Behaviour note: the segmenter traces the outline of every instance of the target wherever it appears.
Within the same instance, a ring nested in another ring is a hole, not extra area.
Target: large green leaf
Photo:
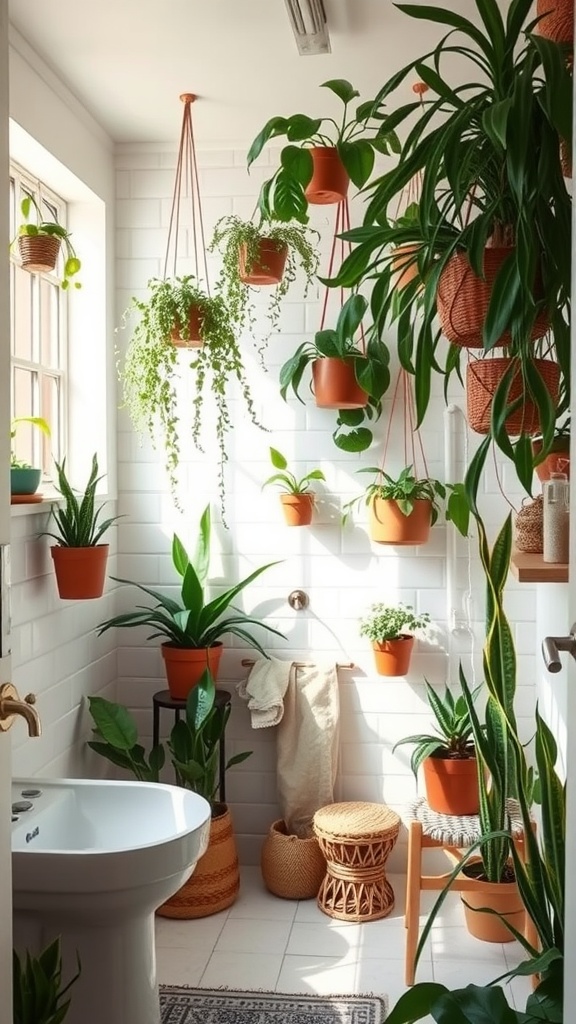
[[[285,146],[281,153],[281,165],[288,175],[296,180],[302,187],[306,187],[309,183],[312,177],[313,171],[313,162],[311,154],[309,150],[305,148],[293,146]]]
[[[353,184],[358,188],[362,188],[368,180],[373,170],[375,158],[374,150],[369,142],[363,139],[359,139],[352,142],[348,141],[339,142],[337,147],[340,157]]]
[[[319,130],[322,122],[321,119],[315,119],[303,114],[296,114],[287,119],[286,134],[289,141],[293,142],[311,140]]]
[[[349,81],[342,79],[332,79],[321,84],[321,87],[329,89],[331,91],[341,99],[344,104],[347,104],[360,95],[358,91],[354,89]]]
[[[96,696],[88,696],[89,709],[98,730],[104,740],[120,750],[128,751],[137,743],[138,735],[137,727],[134,719],[127,708]]]
[[[286,133],[288,122],[287,118],[275,116],[269,120],[250,146],[247,158],[248,169],[254,161],[260,154],[265,144],[272,138]]]

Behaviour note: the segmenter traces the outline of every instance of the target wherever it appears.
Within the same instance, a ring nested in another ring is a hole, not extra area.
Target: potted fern
[[[102,477],[98,475],[97,453],[92,458],[91,472],[83,493],[76,495],[67,478],[65,457],[61,464],[55,462],[58,478],[58,489],[64,500],[63,508],[54,503],[50,512],[58,530],[58,534],[47,531],[44,535],[52,537],[58,543],[50,549],[54,565],[59,595],[63,599],[81,600],[98,598],[103,594],[109,545],[99,542],[105,532],[119,517],[113,516],[100,523],[100,517],[105,505],[95,508],[97,486]]]
[[[319,469],[314,469],[300,479],[290,472],[286,458],[277,449],[270,447],[270,457],[273,467],[278,471],[266,480],[263,486],[276,485],[281,489],[280,499],[287,526],[305,526],[311,523],[314,506],[315,496],[310,489],[310,480],[325,480],[323,472]]]

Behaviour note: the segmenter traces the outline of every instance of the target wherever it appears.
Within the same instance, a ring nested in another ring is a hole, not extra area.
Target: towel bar
[[[352,662],[348,663],[336,663],[336,669],[351,669],[355,667],[355,663]],[[313,667],[315,663],[307,662],[293,662],[295,669],[309,667]],[[252,659],[242,659],[241,664],[244,667],[253,667],[256,661]]]

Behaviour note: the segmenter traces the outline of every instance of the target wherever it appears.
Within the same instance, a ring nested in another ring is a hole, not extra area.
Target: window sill
[[[14,504],[10,504],[10,513],[11,517],[15,517],[45,514],[50,512],[52,505],[56,504],[60,506],[64,505],[64,499],[56,493],[53,495],[47,494],[42,501],[28,503]],[[115,499],[107,495],[96,495],[96,501],[99,506],[114,501]]]

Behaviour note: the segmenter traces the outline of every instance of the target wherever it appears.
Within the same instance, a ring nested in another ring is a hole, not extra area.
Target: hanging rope
[[[200,196],[198,168],[195,147],[191,107],[197,96],[190,93],[184,93],[180,97],[184,107],[176,170],[174,190],[172,201],[163,275],[165,280],[168,275],[168,268],[171,260],[171,276],[176,276],[177,268],[180,227],[180,216],[182,200],[190,202],[192,246],[196,279],[200,283],[201,279],[200,262],[202,262],[203,278],[208,296],[210,295],[203,220]]]
[[[420,431],[415,425],[416,419],[414,398],[410,376],[404,369],[400,368],[396,379],[380,469],[384,470],[390,439],[395,410],[400,394],[402,399],[403,409],[403,426],[404,460],[405,467],[411,465],[416,479],[429,479],[429,472]],[[423,476],[419,472],[419,457],[421,462]],[[417,446],[420,454],[418,455]]]
[[[423,173],[420,169],[408,182],[399,195],[394,219],[397,220],[399,217],[411,204],[419,202],[421,195],[423,179]],[[423,96],[427,92],[429,87],[422,81],[417,81],[412,86],[412,90],[419,98],[422,109],[423,111],[424,103]]]
[[[348,198],[337,204],[335,223],[330,254],[327,277],[332,278],[338,245],[340,241],[339,253],[341,265],[352,250],[351,243],[338,236],[350,229],[350,220]],[[319,330],[323,330],[325,323],[327,312],[329,293],[334,290],[325,287]],[[361,351],[365,354],[366,349],[364,327],[360,324]],[[344,304],[345,289],[340,287],[340,303],[341,309]]]

